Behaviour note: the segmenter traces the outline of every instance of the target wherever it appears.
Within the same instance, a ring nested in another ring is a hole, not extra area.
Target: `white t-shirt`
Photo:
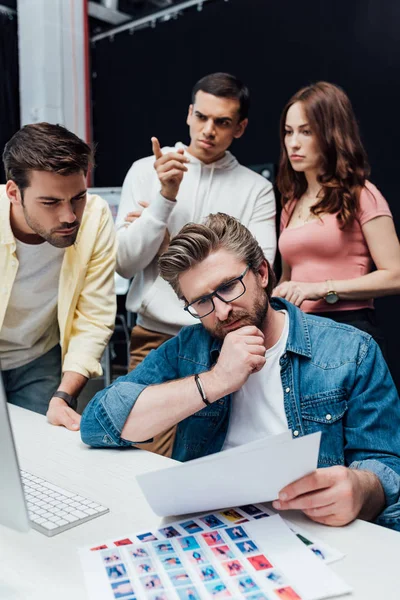
[[[57,317],[58,287],[60,272],[65,249],[56,248],[47,242],[38,245],[26,244],[16,239],[16,252],[19,263],[19,267],[14,282],[0,335],[0,360],[2,369],[6,370],[22,366],[34,360],[47,352],[59,342],[59,331]]]
[[[288,425],[284,407],[284,397],[280,373],[280,358],[285,352],[289,328],[289,316],[287,311],[282,311],[285,315],[285,323],[281,336],[275,345],[266,351],[266,363],[261,370],[249,376],[247,381],[240,390],[233,394],[230,420],[227,435],[224,443],[223,450],[238,446],[271,435],[275,435],[288,430]]]

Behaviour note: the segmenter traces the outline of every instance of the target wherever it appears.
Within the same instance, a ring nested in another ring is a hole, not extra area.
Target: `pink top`
[[[393,216],[385,199],[376,187],[368,181],[365,186],[360,195],[359,212],[351,227],[341,230],[335,214],[325,214],[299,227],[287,228],[286,226],[294,209],[295,201],[288,203],[282,211],[281,220],[281,234],[279,240],[279,249],[284,260],[291,267],[291,280],[301,282],[319,282],[329,280],[343,280],[355,278],[369,273],[373,268],[373,262],[361,226],[378,216]],[[322,299],[317,301],[304,301],[300,308],[306,312],[326,312],[367,308],[373,308],[373,300],[362,300],[350,301],[340,300],[336,304],[330,305]]]

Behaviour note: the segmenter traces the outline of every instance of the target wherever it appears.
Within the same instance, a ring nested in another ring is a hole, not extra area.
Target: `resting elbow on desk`
[[[233,385],[229,378],[214,375],[217,367],[212,367],[212,352],[214,342],[202,328],[196,326],[192,328],[185,328],[176,336],[151,353],[135,370],[95,396],[84,412],[81,422],[82,441],[91,446],[109,448],[130,447],[144,441],[171,426],[178,423],[172,456],[175,460],[186,461],[220,451],[223,447],[227,432],[232,389],[216,385]],[[337,389],[348,386],[344,413],[339,401],[329,401],[330,417],[326,423],[318,424],[326,410],[327,394],[322,395],[323,403],[319,413],[315,406],[310,427],[305,433],[322,429],[318,476],[336,472],[346,479],[361,480],[364,500],[351,518],[362,517],[400,532],[400,430],[398,426],[399,399],[386,364],[378,347],[368,335],[341,326],[342,343],[349,353],[354,352],[356,358],[339,365],[340,372],[331,370],[330,375]],[[327,372],[308,361],[301,382],[319,382],[323,390]],[[197,369],[213,407],[205,406],[192,375]],[[289,506],[286,500],[293,500],[293,494],[289,493],[280,509],[290,508],[307,509],[305,505]],[[309,319],[309,329],[315,335],[314,326],[320,334],[321,320]],[[298,310],[286,304],[295,319],[296,314],[304,318]],[[340,417],[334,420],[330,414],[334,409]],[[187,354],[190,346],[197,354]],[[216,365],[221,365],[221,351]],[[359,477],[353,470],[363,471]],[[327,320],[323,332],[330,326]],[[204,357],[210,357],[210,363],[206,363]]]
[[[99,392],[95,395],[86,408],[82,416],[81,423],[81,438],[84,443],[92,447],[101,448],[131,447],[134,443],[126,440],[121,437],[123,428],[139,395],[148,386],[130,382],[121,381]],[[108,406],[112,406],[112,410],[108,410]]]

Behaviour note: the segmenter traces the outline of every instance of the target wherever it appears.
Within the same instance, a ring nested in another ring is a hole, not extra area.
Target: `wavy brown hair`
[[[169,282],[179,298],[185,300],[179,282],[179,276],[204,260],[212,253],[222,248],[231,253],[248,265],[256,273],[265,259],[263,251],[255,238],[248,229],[235,218],[223,213],[210,214],[205,220],[203,224],[187,223],[171,241],[166,251],[159,257],[159,268],[161,277]],[[267,260],[268,270],[268,283],[265,291],[269,300],[276,282],[274,273]]]
[[[307,181],[304,172],[297,172],[292,168],[285,146],[285,130],[286,116],[290,107],[297,102],[301,102],[304,108],[308,123],[318,142],[321,155],[321,173],[316,177],[322,188],[320,199],[310,210],[315,216],[324,213],[336,214],[341,229],[352,223],[356,216],[360,191],[364,186],[370,172],[367,156],[361,141],[358,126],[350,100],[344,91],[338,86],[325,82],[319,82],[299,90],[289,101],[282,112],[280,126],[281,154],[277,184],[282,197],[282,206],[302,196],[307,188]]]

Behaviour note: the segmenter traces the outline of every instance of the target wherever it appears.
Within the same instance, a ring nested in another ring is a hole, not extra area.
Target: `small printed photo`
[[[178,567],[181,567],[181,561],[179,557],[175,555],[170,555],[172,556],[165,556],[160,557],[160,560],[165,570],[169,570],[174,569]]]
[[[198,525],[194,520],[191,520],[178,524],[189,533],[191,534],[198,533],[204,530],[203,529],[203,528]]]
[[[245,554],[246,553],[258,552],[259,550],[255,543],[251,540],[247,540],[245,541],[236,543],[236,545],[241,552]]]
[[[246,600],[270,600],[270,598],[265,595],[261,592],[257,592],[253,594],[246,595]]]
[[[201,534],[204,540],[208,546],[213,546],[218,544],[222,544],[225,541],[219,531],[213,531],[215,532],[203,533]]]
[[[108,564],[113,562],[122,561],[120,552],[114,549],[108,549],[106,550],[102,550],[101,555],[105,564]]]
[[[101,546],[93,547],[89,550],[92,551],[97,551],[105,549],[109,548],[108,547],[107,545],[99,545]]]
[[[161,590],[160,591],[149,593],[146,594],[146,597],[150,600],[169,600],[168,595],[167,593]]]
[[[157,530],[167,538],[171,538],[173,537],[180,536],[181,535],[179,531],[177,531],[174,527],[170,526]]]
[[[200,518],[199,520],[203,522],[206,526],[212,529],[212,528],[221,527],[225,527],[225,524],[213,514],[211,514]]]
[[[113,580],[126,578],[127,577],[127,573],[126,568],[124,564],[120,563],[115,565],[109,566],[106,567],[106,570],[108,578]]]
[[[310,546],[314,543],[307,538],[301,534],[295,532],[297,536],[300,540],[301,541],[307,546]]]
[[[215,556],[220,560],[225,560],[234,558],[234,554],[230,548],[226,545],[221,545],[223,546],[215,546],[210,548],[210,549]]]
[[[192,550],[200,548],[199,544],[194,536],[187,536],[179,538],[177,540],[181,546],[183,550],[187,551],[188,550]]]
[[[280,585],[281,586],[285,584],[285,580],[281,573],[275,570],[272,570],[272,571],[265,574],[266,578],[272,583],[276,585]]]
[[[240,506],[239,509],[251,516],[262,512],[263,511],[254,505],[250,504],[251,505]]]
[[[226,532],[232,540],[235,540],[248,537],[247,534],[243,528],[239,526],[240,527],[234,526],[236,527],[228,528],[225,530]]]
[[[135,567],[139,575],[145,575],[153,572],[154,570],[153,564],[152,564],[151,560],[146,560],[144,561],[138,561],[135,563]]]
[[[286,587],[282,588],[279,588],[274,590],[274,592],[280,600],[301,600],[301,597],[290,587]]]
[[[209,594],[210,595],[214,598],[229,598],[233,596],[224,583],[220,582],[209,582],[204,584]]]
[[[256,515],[255,514],[254,519],[260,519],[265,518],[271,516],[265,513],[261,513],[261,514]]]
[[[129,538],[125,538],[114,542],[115,545],[117,546],[121,546],[128,545],[132,544],[132,542]]]
[[[323,560],[325,560],[325,555],[320,548],[319,549],[316,545],[312,545],[311,548],[312,552],[319,558]]]
[[[137,546],[139,547],[133,547],[132,549],[128,549],[128,554],[133,558],[147,558],[148,554],[146,550],[142,547]]]
[[[218,574],[215,569],[210,565],[206,565],[208,566],[200,567],[198,570],[199,576],[202,581],[212,581],[220,579],[219,575]]]
[[[204,555],[201,551],[196,550],[192,552],[188,552],[186,556],[187,556],[190,562],[194,564],[202,564],[208,562],[208,559],[205,558]]]
[[[239,577],[235,582],[241,594],[246,594],[249,592],[255,591],[259,590],[259,588],[255,581],[249,576],[248,575],[241,577]]]
[[[177,593],[180,599],[181,600],[200,600],[200,596],[196,588],[192,586],[188,587],[181,587],[176,590]]]
[[[169,542],[158,542],[160,543],[153,544],[153,546],[157,554],[169,554],[174,553],[174,550],[172,546]]]
[[[114,596],[115,599],[123,598],[125,599],[135,593],[134,592],[132,586],[129,580],[125,580],[127,581],[116,582],[112,583],[111,586]]]
[[[157,575],[151,575],[144,577],[140,578],[140,580],[143,586],[146,590],[150,590],[160,588],[164,587],[163,586],[160,577]]]
[[[247,558],[247,559],[253,567],[257,571],[274,568],[273,567],[273,566],[269,561],[264,555],[259,555],[251,557]]]
[[[182,570],[175,571],[168,574],[171,581],[175,587],[190,585],[192,584],[191,578],[190,577],[188,573],[182,569]]]
[[[230,561],[222,564],[229,576],[234,576],[242,574],[245,572],[243,565],[241,564],[239,560],[232,560]]]
[[[151,532],[145,532],[147,533],[139,534],[136,537],[142,542],[146,542],[155,540],[159,539]]]
[[[235,510],[233,509],[227,509],[229,510],[222,511],[220,514],[225,518],[231,521],[235,522],[243,518],[243,515],[242,515]]]

